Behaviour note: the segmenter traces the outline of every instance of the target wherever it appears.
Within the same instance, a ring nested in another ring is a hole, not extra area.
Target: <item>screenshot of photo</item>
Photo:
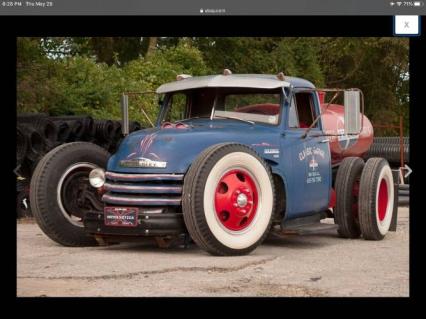
[[[31,1],[0,1],[0,28],[8,34],[2,43],[5,65],[3,76],[10,87],[4,87],[5,105],[13,120],[5,116],[3,134],[17,134],[11,145],[10,189],[13,208],[4,212],[9,217],[12,242],[17,244],[11,250],[14,273],[11,290],[14,298],[63,297],[292,297],[331,299],[337,297],[397,297],[405,299],[416,297],[416,274],[421,212],[416,206],[419,197],[421,140],[421,111],[424,106],[425,1],[268,0],[253,2],[213,0],[151,1],[127,0],[67,0]]]

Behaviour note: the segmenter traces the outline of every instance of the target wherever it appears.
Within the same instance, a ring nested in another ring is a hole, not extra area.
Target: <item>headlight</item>
[[[105,182],[105,172],[104,170],[100,168],[96,168],[91,171],[89,175],[89,181],[92,187],[93,186],[94,188],[98,188],[103,186]]]

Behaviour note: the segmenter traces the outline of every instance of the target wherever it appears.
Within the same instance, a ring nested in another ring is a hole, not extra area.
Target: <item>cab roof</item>
[[[155,91],[160,94],[178,91],[200,88],[217,87],[251,88],[268,89],[272,89],[290,86],[308,88],[315,88],[313,84],[307,80],[295,77],[285,76],[284,80],[280,80],[277,75],[265,74],[232,74],[228,75],[213,75],[203,76],[187,77],[180,80],[164,84]]]

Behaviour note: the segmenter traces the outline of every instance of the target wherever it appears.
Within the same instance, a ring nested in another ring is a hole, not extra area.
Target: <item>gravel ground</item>
[[[166,249],[158,248],[152,243],[129,243],[104,247],[70,248],[60,246],[46,237],[33,221],[18,221],[17,226],[17,296],[409,296],[409,208],[399,208],[397,232],[390,232],[383,241],[350,240],[338,238],[335,230],[309,235],[290,235],[279,238],[270,238],[250,255],[239,257],[212,257],[193,245],[188,248],[175,247]]]

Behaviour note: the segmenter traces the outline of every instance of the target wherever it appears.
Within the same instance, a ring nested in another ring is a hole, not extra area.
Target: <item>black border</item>
[[[257,16],[191,16],[107,17],[27,16],[25,17],[0,17],[0,28],[3,32],[1,54],[3,83],[2,88],[4,117],[8,120],[1,123],[3,132],[14,129],[16,121],[16,110],[11,106],[16,105],[16,36],[145,36],[310,36],[393,36],[393,16],[387,16]],[[410,86],[411,104],[410,108],[411,166],[413,173],[410,178],[411,182],[410,223],[410,298],[250,298],[236,299],[219,298],[214,300],[203,298],[192,299],[184,298],[155,298],[139,299],[115,298],[120,301],[129,301],[134,305],[143,308],[146,302],[160,314],[162,306],[166,301],[171,304],[171,310],[182,301],[192,306],[204,303],[218,302],[230,305],[236,309],[255,301],[278,305],[283,303],[289,306],[289,300],[298,311],[304,311],[299,306],[307,301],[317,306],[321,304],[346,307],[354,301],[368,304],[377,303],[380,312],[384,310],[381,303],[385,301],[387,310],[390,304],[397,306],[409,304],[419,297],[420,285],[418,275],[422,270],[418,263],[422,249],[421,234],[424,216],[418,199],[421,195],[420,174],[422,170],[420,159],[422,155],[422,124],[421,109],[426,106],[424,91],[424,70],[423,61],[426,56],[426,45],[424,40],[426,24],[423,17],[421,36],[410,38]],[[8,144],[5,152],[9,155],[1,162],[8,161],[4,176],[8,181],[4,188],[11,193],[2,199],[10,199],[11,209],[2,212],[9,221],[4,229],[3,245],[11,256],[2,260],[7,262],[7,269],[12,273],[6,275],[6,279],[11,281],[11,286],[8,290],[8,295],[16,299],[16,226],[16,216],[10,212],[15,211],[13,186],[15,178],[13,171],[15,162],[14,155],[15,142],[13,138],[4,137],[3,145]],[[89,302],[103,303],[110,302],[110,298],[91,298],[83,300],[79,298],[18,298],[14,301],[23,306],[18,309],[23,310],[39,305],[43,308],[52,301],[60,304],[66,301],[80,305]],[[67,307],[67,312],[81,315],[81,309],[71,309]],[[123,315],[119,310],[102,307],[108,312]],[[336,308],[323,308],[328,316]],[[357,310],[351,307],[349,313]],[[315,306],[314,311],[321,310]],[[283,315],[287,311],[283,308]]]

